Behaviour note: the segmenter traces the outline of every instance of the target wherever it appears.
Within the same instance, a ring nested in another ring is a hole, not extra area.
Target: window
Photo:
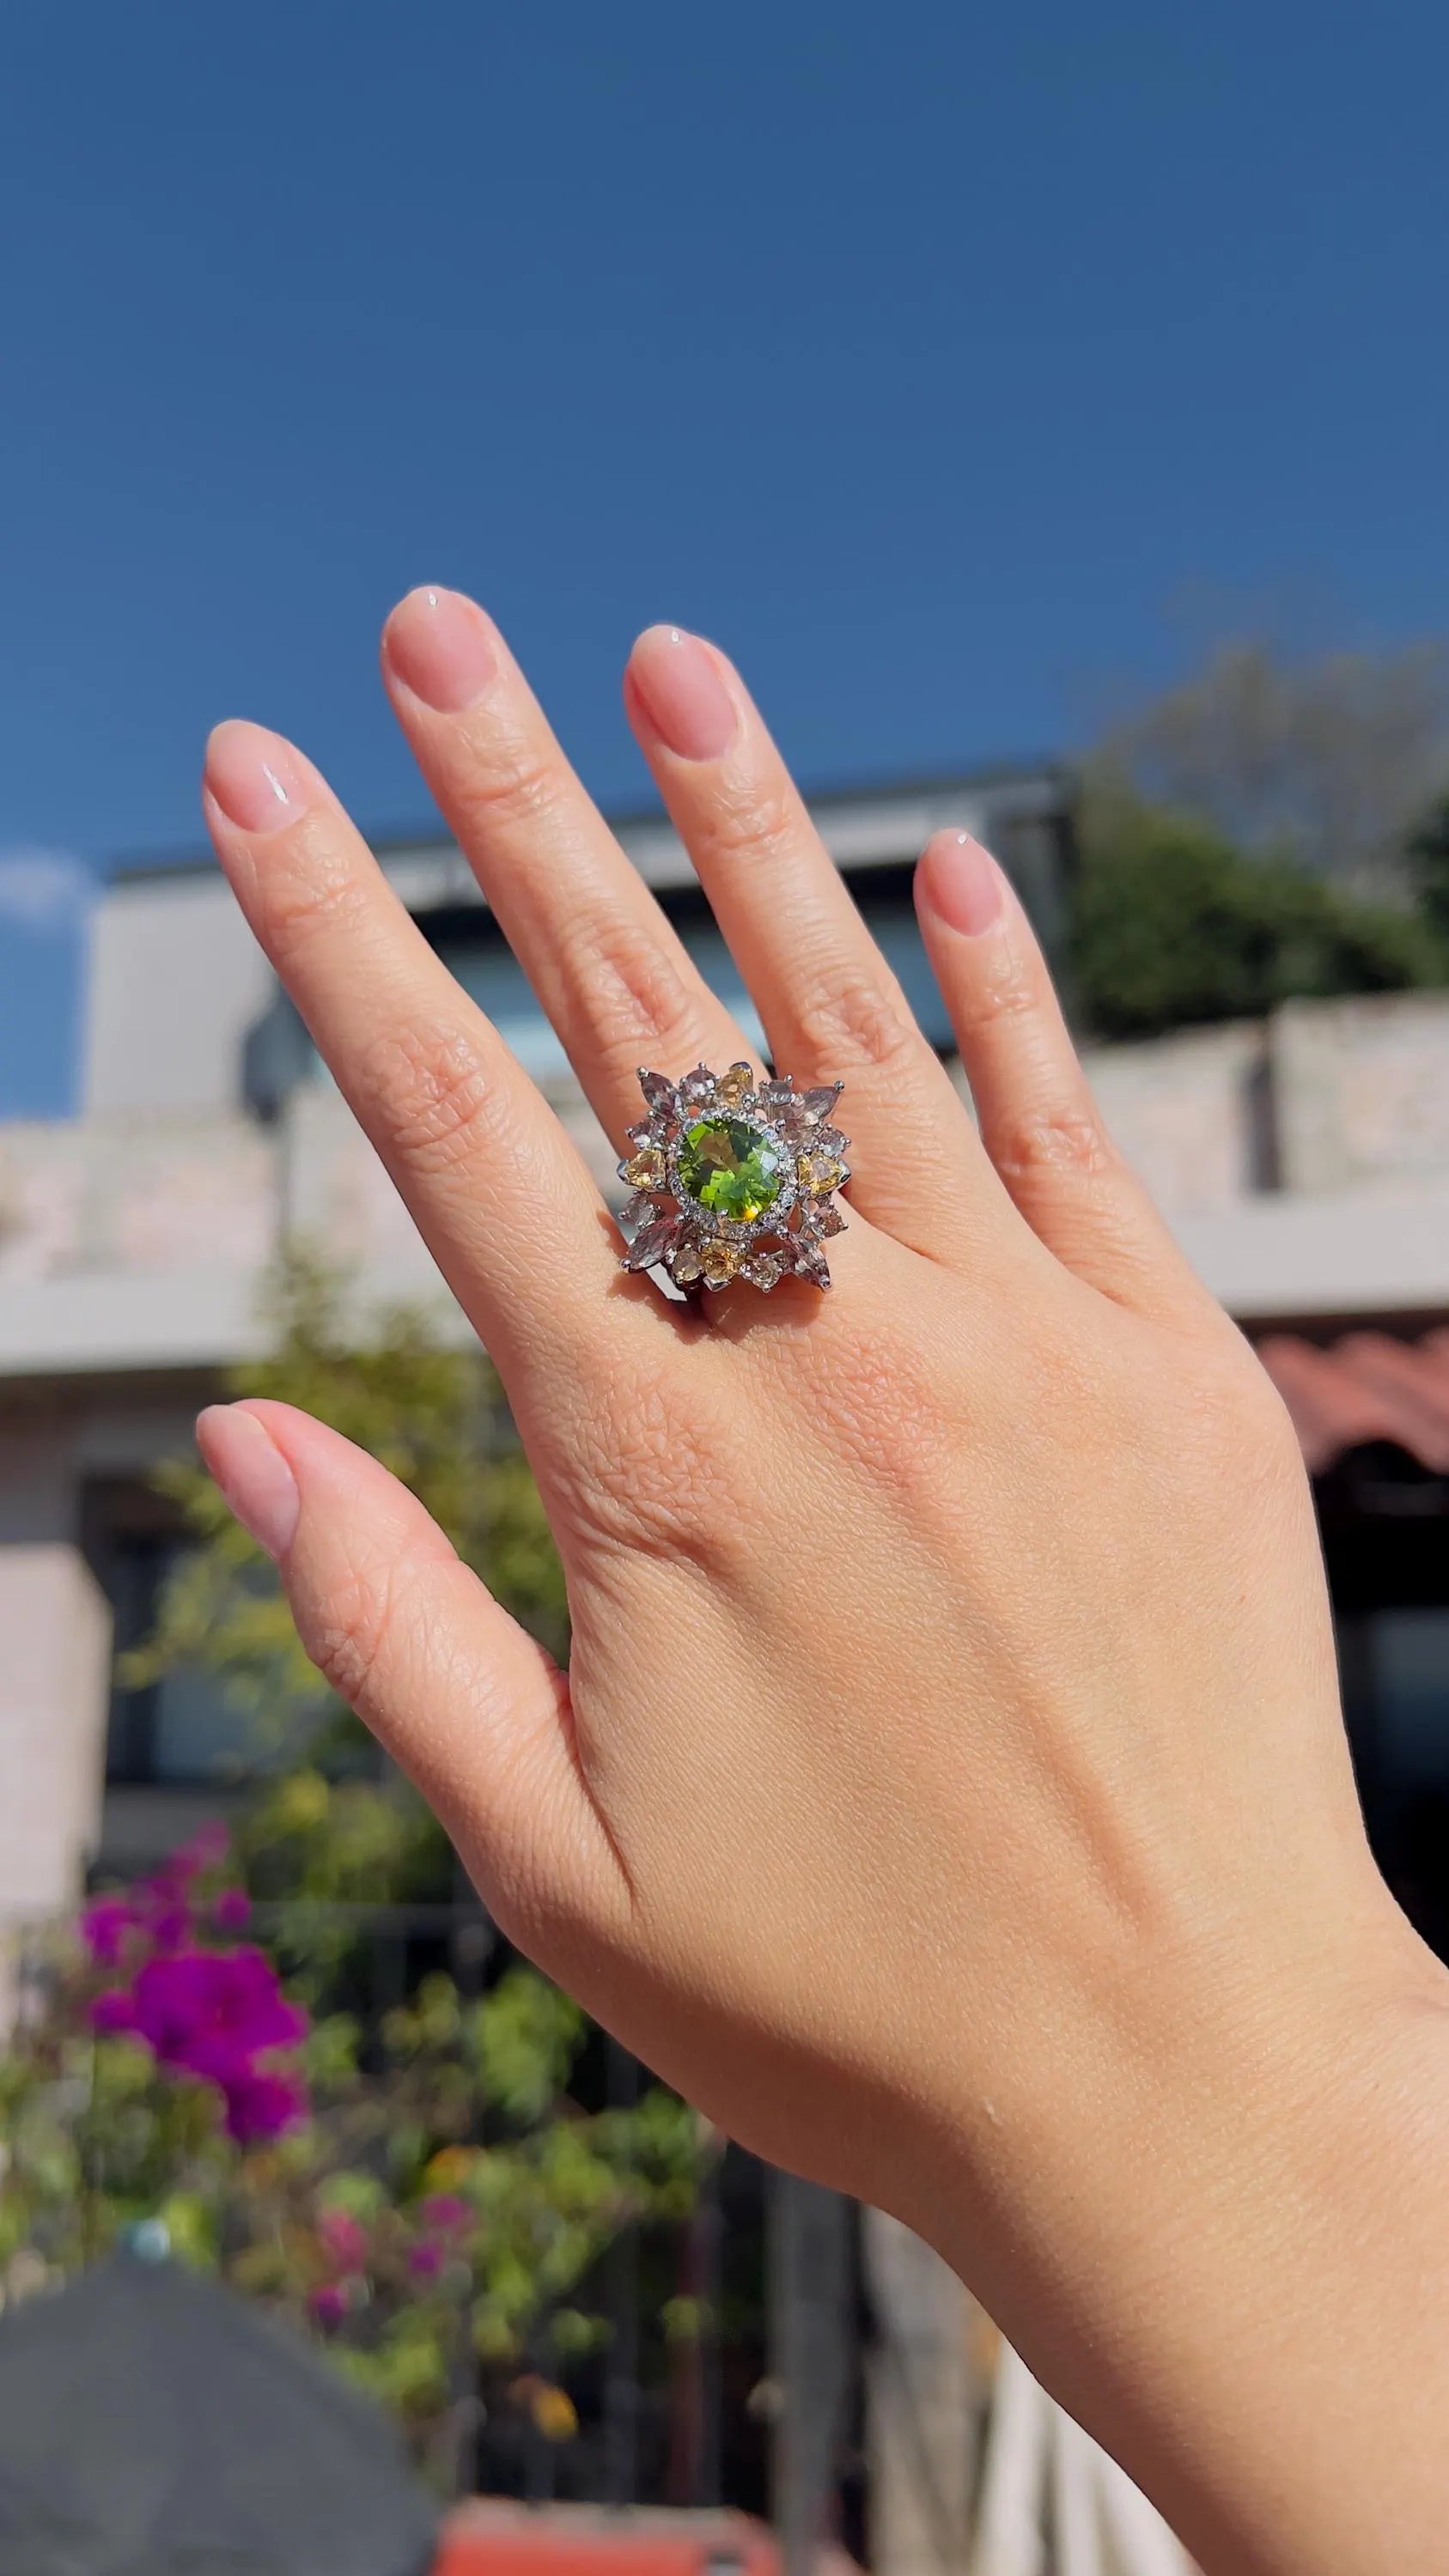
[[[1363,1621],[1362,1669],[1374,1718],[1380,1760],[1391,1777],[1406,1790],[1431,1789],[1449,1795],[1449,1607],[1384,1608]]]
[[[462,910],[425,919],[422,925],[455,978],[486,1013],[524,1067],[535,1079],[557,1079],[568,1072],[563,1048],[535,998],[523,972],[489,915]],[[931,1043],[942,1052],[955,1049],[950,1024],[921,942],[910,891],[910,870],[892,867],[854,877],[850,885],[865,919]],[[703,978],[739,1022],[748,1044],[764,1056],[764,1032],[740,973],[697,888],[670,889],[663,902]]]
[[[138,1686],[113,1673],[107,1737],[106,1781],[112,1786],[221,1787],[272,1766],[281,1755],[275,1731],[257,1714],[228,1698],[218,1676],[198,1667],[173,1672]],[[166,1501],[141,1485],[109,1482],[92,1486],[85,1496],[84,1517],[87,1556],[112,1610],[115,1656],[144,1643],[153,1630],[163,1589],[187,1544]]]
[[[1449,1480],[1424,1470],[1404,1452],[1379,1444],[1351,1452],[1316,1487],[1337,1625],[1345,1707],[1361,1799],[1375,1855],[1388,1883],[1425,1939],[1449,1962]]]

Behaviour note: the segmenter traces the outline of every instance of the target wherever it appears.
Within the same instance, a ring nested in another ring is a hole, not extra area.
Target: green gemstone
[[[738,1222],[753,1222],[775,1203],[783,1187],[782,1152],[764,1131],[741,1119],[715,1117],[700,1118],[687,1129],[678,1154],[678,1179],[689,1197],[723,1217]]]

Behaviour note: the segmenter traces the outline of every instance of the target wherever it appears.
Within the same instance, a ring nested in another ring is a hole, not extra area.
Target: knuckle
[[[561,792],[560,763],[550,747],[532,741],[521,732],[491,736],[485,745],[475,744],[456,789],[466,822],[481,840],[499,832],[525,831],[550,814],[557,807]]]
[[[589,1028],[596,1046],[611,1067],[616,1060],[633,1068],[642,1050],[652,1046],[683,1058],[697,1041],[697,1019],[679,966],[645,926],[611,914],[589,923],[578,932],[571,953],[572,1009]]]
[[[305,822],[289,839],[267,871],[263,887],[261,933],[268,954],[283,974],[317,938],[335,937],[357,929],[367,914],[370,895],[350,856],[328,836],[308,829]]]
[[[1036,976],[1025,962],[1015,957],[1000,961],[988,976],[973,978],[952,990],[951,1015],[960,1045],[966,1050],[975,1042],[988,1040],[1002,1027],[1036,1014],[1042,1006],[1042,995]]]
[[[388,1150],[421,1175],[448,1172],[469,1159],[495,1123],[494,1086],[473,1038],[459,1028],[410,1024],[374,1038],[362,1061],[362,1083],[376,1110]]]
[[[841,1071],[886,1068],[920,1043],[918,1029],[903,996],[888,976],[874,970],[869,962],[842,961],[815,977],[798,1001],[796,1018],[804,1043],[815,1061]]]
[[[1061,1178],[1100,1180],[1117,1170],[1117,1158],[1101,1122],[1090,1108],[1077,1104],[1064,1104],[1013,1117],[990,1135],[990,1149],[998,1171],[1009,1182],[1053,1181]]]
[[[800,816],[792,791],[784,780],[725,781],[715,791],[709,813],[699,824],[699,835],[712,856],[725,860],[758,857],[767,861],[789,857],[800,836]]]
[[[399,1598],[388,1566],[366,1567],[352,1564],[329,1592],[325,1608],[311,1620],[303,1643],[326,1684],[350,1706],[361,1709],[368,1703],[377,1674],[385,1665]]]

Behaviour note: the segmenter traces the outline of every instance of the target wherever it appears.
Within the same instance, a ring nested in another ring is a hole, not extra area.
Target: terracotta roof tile
[[[1394,1443],[1434,1473],[1449,1473],[1449,1330],[1440,1329],[1411,1344],[1378,1331],[1354,1331],[1326,1349],[1290,1335],[1273,1335],[1260,1342],[1257,1353],[1286,1403],[1311,1473],[1321,1473],[1349,1448],[1376,1442]]]

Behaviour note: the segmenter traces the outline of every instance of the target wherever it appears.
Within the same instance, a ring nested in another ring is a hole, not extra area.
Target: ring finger
[[[767,1031],[776,1066],[808,1085],[843,1078],[849,1089],[840,1114],[852,1137],[852,1200],[868,1218],[922,1252],[946,1258],[976,1248],[984,1226],[1005,1214],[1005,1200],[960,1100],[823,843],[765,727],[730,663],[701,638],[656,626],[636,642],[625,678],[629,718]]]

